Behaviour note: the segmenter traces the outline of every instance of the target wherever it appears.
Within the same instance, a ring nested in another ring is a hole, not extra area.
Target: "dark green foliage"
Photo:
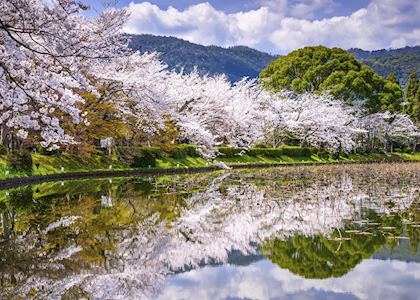
[[[291,157],[310,157],[312,154],[311,150],[308,148],[304,148],[297,146],[281,146],[280,148],[282,151],[283,155],[285,155]]]
[[[261,247],[263,255],[282,268],[290,270],[294,274],[307,278],[320,279],[335,277],[341,277],[347,273],[364,259],[369,257],[377,250],[385,244],[385,238],[382,236],[367,237],[354,235],[350,241],[335,241],[322,235],[318,235],[311,237],[298,235],[286,240],[275,239],[264,243]],[[338,238],[338,233],[333,235]]]
[[[391,71],[386,78],[386,80],[394,83],[398,83],[399,84],[398,78],[397,78],[395,73],[392,71]]]
[[[404,153],[409,153],[410,155],[413,151],[411,147],[405,147],[403,150]]]
[[[402,215],[379,215],[373,211],[368,211],[365,216],[365,219],[380,224],[379,226],[366,224],[362,225],[358,224],[348,224],[343,228],[335,230],[330,236],[320,234],[312,236],[295,235],[294,237],[283,240],[279,239],[272,239],[265,242],[261,245],[262,254],[281,267],[289,270],[293,273],[308,278],[315,278],[320,279],[334,277],[341,277],[347,273],[364,259],[372,256],[375,252],[386,244],[393,247],[398,243],[398,239],[386,239],[387,236],[400,236],[403,232]],[[372,232],[371,237],[350,232],[356,230],[362,232]],[[393,229],[383,230],[386,226]],[[341,239],[346,237],[346,241]]]
[[[301,158],[310,157],[312,153],[311,149],[307,148],[303,148],[298,146],[283,146],[279,148],[251,148],[247,150],[238,148],[224,147],[219,147],[218,149],[221,154],[219,155],[220,157],[233,158],[239,156],[241,152],[244,154],[251,156],[260,156],[274,158],[279,157],[283,155],[285,156]]]
[[[407,85],[405,91],[405,104],[402,110],[407,114],[413,117],[415,120],[420,121],[420,80],[417,75],[417,70],[413,69],[409,76],[407,80]]]
[[[387,78],[383,90],[380,94],[380,99],[381,103],[380,110],[385,111],[387,110],[391,112],[396,112],[402,110],[400,106],[403,98],[403,94],[402,89],[395,76],[392,72]]]
[[[282,149],[278,148],[251,148],[247,153],[248,155],[253,156],[262,156],[266,157],[275,158],[280,156],[284,154],[283,153]]]
[[[413,55],[420,54],[420,46],[417,46],[411,47],[408,46],[404,48],[393,49],[389,50],[383,49],[371,51],[368,51],[356,48],[349,49],[348,52],[352,54],[358,59],[364,59],[374,57],[387,57],[401,55]]]
[[[413,69],[407,79],[407,85],[405,91],[405,98],[407,99],[414,98],[420,84],[419,79],[417,75],[417,70],[415,69]]]
[[[255,148],[270,148],[264,143],[260,143],[262,142],[255,144]]]
[[[413,149],[409,147],[406,147],[402,148],[395,148],[394,147],[393,152],[400,153],[407,153],[409,154],[413,152]]]
[[[141,155],[139,156],[134,156],[133,161],[131,167],[137,168],[141,168],[156,167],[156,159],[157,155],[156,152],[151,149],[143,148],[145,149],[141,149]]]
[[[167,64],[169,69],[174,69],[178,71],[182,69],[189,74],[196,66],[199,73],[212,75],[219,74],[226,74],[229,80],[234,81],[238,81],[244,77],[257,78],[260,71],[276,58],[275,56],[246,47],[240,46],[225,48],[214,46],[204,46],[192,43],[173,37],[168,37],[148,35],[133,35],[129,46],[134,50],[138,50],[142,53],[155,51],[161,53],[160,59]]]
[[[187,144],[175,145],[169,144],[171,145],[165,145],[161,147],[164,152],[172,158],[178,159],[182,159],[188,157],[199,157],[199,155],[196,149],[196,146]]]
[[[37,152],[42,155],[51,156],[57,156],[61,155],[62,151],[59,149],[52,150],[48,150],[48,148],[42,147],[40,146],[36,148],[36,152]]]
[[[150,181],[140,179],[135,182],[134,181],[133,187],[134,191],[138,192],[141,191],[145,193],[143,194],[148,194],[152,191],[153,187],[153,186],[150,182]]]
[[[196,149],[196,146],[184,144],[180,145],[167,144],[163,144],[159,147],[117,147],[119,158],[124,161],[133,167],[138,168],[146,168],[150,166],[152,167],[156,167],[156,159],[167,157],[178,159],[182,159],[188,157],[200,157]]]
[[[373,69],[383,77],[387,76],[390,72],[394,72],[402,86],[406,86],[407,78],[414,67],[415,68],[420,71],[420,45],[415,47],[407,47],[399,49],[388,50],[366,51],[359,49],[351,49],[347,51],[354,55],[359,60]]]
[[[333,95],[335,98],[342,99],[350,103],[361,100],[365,100],[365,107],[372,112],[388,109],[394,111],[399,110],[399,105],[402,100],[401,89],[397,83],[386,80],[376,73],[369,67],[356,60],[354,56],[339,48],[329,48],[322,46],[306,47],[292,52],[285,56],[279,58],[261,72],[260,77],[263,84],[268,88],[274,91],[278,91],[284,89],[291,90],[297,93],[311,92],[314,93],[327,93]]]
[[[420,85],[415,96],[414,100],[412,116],[416,121],[420,122]]]
[[[0,145],[0,155],[4,155],[7,154],[7,150],[5,146],[1,144]]]
[[[33,199],[33,191],[31,186],[20,188],[15,189],[10,192],[9,201],[11,208],[15,211],[20,212],[24,212],[29,210],[33,205],[34,204]]]
[[[118,147],[117,150],[119,158],[124,162],[133,167],[149,167],[149,165],[152,167],[156,166],[156,158],[164,156],[164,152],[158,147]]]
[[[18,171],[22,171],[30,174],[32,171],[33,162],[31,154],[29,151],[21,150],[13,150],[7,154],[6,161],[7,159],[7,165],[11,168]]]
[[[324,149],[316,149],[318,150],[314,152],[314,153],[318,155],[319,158],[323,159],[327,159],[331,157],[331,153]],[[313,149],[312,151],[314,151]]]

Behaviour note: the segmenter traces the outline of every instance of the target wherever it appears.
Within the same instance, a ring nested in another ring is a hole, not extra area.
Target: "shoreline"
[[[96,171],[68,172],[62,173],[57,173],[45,175],[38,175],[23,177],[16,177],[0,180],[0,190],[4,190],[29,185],[51,182],[93,178],[126,177],[152,175],[166,175],[187,174],[202,173],[216,171],[230,171],[216,166],[210,166],[206,167],[176,168],[142,169],[132,170]],[[329,165],[380,164],[405,163],[420,163],[418,160],[361,160],[359,161],[346,161],[324,162],[307,162],[277,163],[273,164],[267,163],[242,164],[230,165],[231,170],[248,169],[276,168],[283,167]]]

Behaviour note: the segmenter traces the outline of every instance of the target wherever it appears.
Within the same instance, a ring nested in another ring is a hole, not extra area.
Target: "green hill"
[[[227,48],[215,46],[205,46],[193,43],[174,37],[160,36],[156,36],[148,34],[141,35],[132,35],[131,40],[130,47],[143,53],[156,51],[161,53],[160,59],[167,64],[169,68],[178,71],[184,69],[185,72],[190,72],[196,67],[201,74],[207,74],[212,75],[225,73],[231,81],[235,81],[239,80],[243,77],[258,78],[259,73],[279,56],[266,53],[244,46],[238,46]],[[411,70],[416,67],[419,71],[420,77],[420,46],[414,47],[407,47],[399,49],[368,51],[354,48],[347,51],[352,54],[360,61],[369,66],[376,72],[385,78],[391,71],[395,72],[400,82],[404,85]]]
[[[185,73],[193,70],[195,66],[201,74],[207,74],[211,75],[220,74],[226,74],[231,81],[237,81],[244,77],[257,78],[261,70],[278,57],[244,46],[238,46],[226,48],[215,46],[205,46],[192,43],[173,37],[156,36],[144,34],[145,35],[133,35],[131,38],[130,47],[143,53],[156,51],[161,53],[160,59],[167,64],[169,68],[178,71],[184,69]]]
[[[359,49],[349,49],[348,52],[354,55],[359,60],[373,69],[382,76],[385,77],[392,71],[397,75],[398,79],[404,87],[407,79],[407,78],[412,69],[417,68],[420,77],[420,46],[416,46],[414,47],[407,47],[399,49],[386,50],[366,51]]]

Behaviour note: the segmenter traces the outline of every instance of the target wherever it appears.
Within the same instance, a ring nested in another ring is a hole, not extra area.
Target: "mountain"
[[[402,239],[393,247],[386,245],[381,249],[374,254],[373,257],[374,259],[389,260],[387,259],[409,262],[415,262],[420,263],[420,249],[418,246],[413,248],[408,239]]]
[[[196,65],[198,70],[201,74],[207,74],[212,75],[225,73],[231,82],[237,81],[244,77],[257,78],[262,69],[278,57],[243,46],[238,46],[226,48],[215,46],[205,46],[196,44],[180,39],[173,37],[156,36],[145,34],[143,35],[131,35],[130,47],[143,53],[156,51],[161,53],[160,59],[167,64],[169,68],[178,71],[182,69],[186,72],[191,72]]]
[[[266,53],[244,46],[238,46],[226,48],[215,46],[205,46],[189,42],[175,37],[157,36],[146,34],[141,35],[132,35],[129,46],[133,49],[142,52],[140,53],[157,51],[161,54],[160,59],[168,65],[169,69],[182,70],[189,72],[193,70],[195,66],[201,74],[207,74],[212,75],[225,73],[231,82],[239,80],[243,77],[257,78],[260,72],[274,60],[279,56]],[[399,49],[367,51],[355,48],[347,50],[352,54],[360,61],[373,68],[376,72],[385,77],[392,71],[395,72],[400,82],[404,86],[408,76],[413,68],[417,68],[420,77],[420,46],[408,47]]]
[[[373,51],[365,51],[361,49],[349,49],[348,52],[354,55],[359,60],[369,66],[385,78],[392,70],[396,74],[401,84],[405,86],[407,78],[412,69],[416,68],[420,77],[420,46],[416,46],[414,47],[407,47],[398,49],[386,50],[385,49]]]

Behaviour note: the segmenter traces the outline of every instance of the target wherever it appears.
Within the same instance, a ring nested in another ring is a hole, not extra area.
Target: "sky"
[[[361,48],[367,50],[397,48],[408,46],[420,45],[420,0],[229,0],[225,1],[219,0],[183,0],[175,1],[161,0],[137,1],[120,0],[116,6],[126,8],[130,13],[130,17],[124,29],[126,32],[134,34],[148,33],[157,35],[174,36],[196,43],[207,45],[230,46],[243,45],[274,54],[284,54],[304,46],[319,45],[345,48]],[[84,2],[100,10],[100,1],[86,0]]]

